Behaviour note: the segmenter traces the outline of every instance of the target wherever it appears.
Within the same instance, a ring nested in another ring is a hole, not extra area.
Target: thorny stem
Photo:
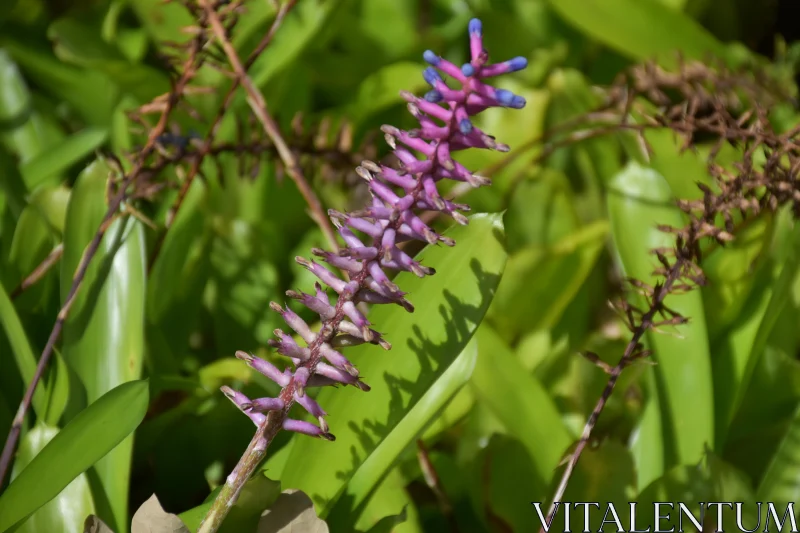
[[[42,377],[52,355],[72,306],[84,279],[90,263],[97,252],[104,236],[124,201],[129,197],[129,187],[134,184],[141,174],[147,158],[155,149],[157,139],[166,129],[169,116],[177,103],[180,95],[194,74],[194,66],[203,44],[199,39],[195,39],[181,76],[170,93],[158,122],[149,134],[146,144],[139,153],[136,162],[128,175],[123,180],[117,192],[109,202],[109,206],[94,236],[85,249],[75,273],[67,296],[58,314],[53,328],[39,360],[32,380],[28,386],[14,418],[0,458],[0,486],[2,486],[12,461],[25,416],[30,406],[34,392]]]
[[[208,0],[197,0],[200,7],[205,10],[211,28],[224,51],[234,71],[236,78],[247,94],[247,100],[253,112],[274,144],[287,172],[296,185],[308,205],[313,219],[319,226],[326,238],[330,247],[334,250],[338,250],[338,243],[331,224],[326,215],[321,203],[305,178],[296,156],[289,147],[282,136],[278,125],[269,113],[266,101],[260,91],[255,87],[247,74],[247,70],[230,41],[219,17]]]

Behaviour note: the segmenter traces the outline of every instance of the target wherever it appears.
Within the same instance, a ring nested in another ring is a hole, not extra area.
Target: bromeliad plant
[[[469,24],[471,61],[459,67],[428,50],[423,57],[431,66],[423,71],[424,80],[433,88],[421,98],[403,91],[410,112],[421,126],[408,132],[389,125],[381,128],[399,164],[396,168],[366,160],[355,170],[368,184],[373,201],[361,211],[346,213],[330,210],[329,214],[346,246],[335,252],[313,249],[312,253],[332,268],[299,256],[295,260],[318,278],[314,294],[295,291],[285,293],[320,316],[321,328],[316,332],[295,312],[272,301],[271,307],[304,342],[298,344],[292,336],[278,328],[269,344],[294,363],[294,368],[280,369],[265,360],[239,350],[236,356],[281,387],[279,396],[253,399],[228,387],[221,388],[225,395],[259,427],[245,454],[234,469],[200,527],[201,532],[216,531],[237,498],[238,493],[263,457],[271,441],[281,429],[334,441],[327,424],[323,407],[305,392],[309,387],[348,384],[369,392],[358,371],[339,350],[368,342],[390,350],[391,346],[372,326],[359,304],[398,304],[411,313],[414,309],[402,290],[392,281],[386,271],[409,271],[420,277],[434,275],[434,270],[415,261],[400,245],[409,241],[454,246],[455,241],[436,232],[419,217],[424,210],[450,216],[459,224],[466,225],[468,206],[443,199],[436,185],[447,178],[477,187],[490,184],[490,179],[475,174],[453,159],[452,153],[469,148],[483,148],[506,152],[509,148],[475,126],[470,118],[491,107],[523,108],[526,102],[522,97],[484,83],[483,79],[526,68],[527,60],[521,57],[490,65],[488,53],[483,46],[481,21],[473,18]],[[318,424],[290,417],[290,410],[295,402],[314,417]],[[461,89],[452,89],[443,79],[442,74],[460,83]],[[331,289],[337,296],[332,304],[326,289]]]

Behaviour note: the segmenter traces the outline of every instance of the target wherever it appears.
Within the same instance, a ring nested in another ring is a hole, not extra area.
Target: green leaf
[[[506,338],[513,338],[526,331],[551,328],[556,324],[566,308],[576,295],[595,265],[605,244],[608,227],[607,221],[598,221],[575,232],[549,247],[535,246],[526,247],[510,257],[502,280],[489,312],[489,316],[498,331]]]
[[[5,289],[0,284],[0,321],[10,344],[13,356],[22,378],[26,385],[32,382],[36,369],[38,359],[35,355],[30,345],[23,326]],[[46,413],[47,390],[45,384],[41,384],[35,389],[32,404],[36,413],[42,416]]]
[[[144,418],[149,400],[147,381],[134,381],[116,387],[80,413],[61,430],[36,456],[8,487],[0,497],[0,531],[4,531],[26,518],[55,497],[76,478],[105,456],[134,431]]]
[[[425,87],[425,83],[419,75],[420,69],[419,63],[406,61],[401,61],[386,66],[374,72],[361,82],[356,96],[347,115],[357,123],[374,114],[405,101],[399,94],[401,90],[407,90],[415,93]]]
[[[427,246],[419,256],[423,263],[438,270],[434,277],[424,280],[402,272],[395,281],[416,300],[416,310],[412,315],[395,306],[376,306],[369,317],[394,345],[394,349],[383,355],[370,345],[355,347],[348,355],[364,376],[374,378],[368,398],[356,388],[322,390],[317,399],[331,416],[332,431],[337,435],[336,443],[304,438],[295,443],[281,477],[284,486],[298,487],[310,494],[320,510],[321,516],[325,516],[343,490],[349,492],[341,504],[344,509],[354,509],[367,495],[364,491],[372,487],[364,481],[374,477],[363,468],[368,464],[384,473],[396,456],[384,455],[383,442],[395,449],[398,441],[410,442],[428,420],[414,420],[412,414],[432,415],[427,407],[415,408],[432,387],[437,388],[446,383],[440,378],[464,348],[478,327],[497,287],[506,259],[502,241],[501,215],[478,215],[471,218],[470,226],[454,228],[447,233],[458,242],[455,248]],[[381,464],[373,464],[371,455],[378,451]],[[353,476],[360,485],[345,486]],[[404,434],[392,434],[398,427]]]
[[[107,130],[100,128],[88,128],[73,134],[39,154],[22,165],[20,170],[25,181],[32,190],[34,188],[48,178],[67,170],[70,166],[91,154],[104,143],[108,136]]]
[[[67,533],[79,533],[83,531],[84,518],[88,515],[94,513],[94,503],[86,474],[82,473],[73,480],[53,499],[40,508],[18,528],[14,530],[18,533],[36,533],[46,531],[55,531]],[[59,432],[58,428],[38,423],[25,437],[20,443],[12,474],[12,482]]]
[[[785,507],[787,503],[793,502],[797,506],[800,499],[800,450],[800,406],[799,405],[793,416],[783,439],[763,477],[757,491],[758,501],[775,502],[777,508]]]
[[[679,327],[680,338],[664,333],[649,331],[647,336],[648,344],[653,350],[660,397],[664,399],[661,405],[665,430],[665,448],[672,465],[693,463],[699,461],[706,446],[713,448],[714,438],[714,413],[710,356],[701,295],[696,290],[685,294],[671,295],[666,298],[665,305],[685,317],[690,317],[690,322]],[[658,223],[682,228],[684,222],[680,212],[670,201],[672,196],[668,183],[657,172],[631,162],[612,182],[608,196],[608,204],[614,242],[626,276],[635,278],[653,286],[659,278],[652,274],[658,263],[650,252],[654,247],[674,247],[674,237],[656,229]],[[636,303],[639,307],[647,305],[637,298]]]
[[[60,138],[62,133],[33,108],[32,96],[18,66],[6,50],[0,49],[0,121],[3,125],[2,138],[8,148],[19,156],[20,160],[24,163],[49,148],[49,143]]]
[[[104,74],[95,70],[75,68],[60,61],[53,56],[50,46],[29,46],[10,41],[3,44],[7,50],[24,71],[26,76],[57,98],[73,108],[90,124],[100,127],[107,127],[111,115],[120,90]]]
[[[548,0],[551,7],[568,22],[591,36],[621,53],[636,60],[647,60],[655,57],[664,65],[674,65],[678,62],[676,52],[680,51],[685,58],[703,60],[710,53],[720,57],[726,57],[725,47],[699,24],[684,14],[655,1],[627,0]]]
[[[430,387],[405,416],[362,463],[349,480],[344,493],[330,513],[329,522],[335,526],[351,524],[367,505],[369,497],[401,454],[416,438],[420,436],[431,421],[444,410],[450,401],[469,379],[474,369],[477,356],[477,347],[472,341]]]
[[[486,405],[504,424],[508,433],[516,438],[527,450],[540,483],[547,486],[561,458],[573,439],[564,426],[559,412],[542,384],[524,368],[521,362],[510,350],[503,339],[485,322],[477,331],[479,355],[476,367],[471,380],[471,386],[482,404]]]
[[[720,445],[724,443],[730,430],[730,425],[741,406],[752,380],[752,376],[763,354],[770,335],[792,294],[791,288],[798,274],[798,253],[794,252],[782,265],[780,269],[764,268],[757,277],[756,287],[742,312],[741,317],[719,343],[714,363],[714,390],[718,406],[717,425]],[[800,235],[800,229],[794,231],[796,243]]]
[[[342,8],[343,0],[312,0],[307,2],[300,3],[285,19],[281,28],[270,45],[253,65],[251,77],[257,86],[262,87],[284,68],[293,62],[314,39],[318,39],[321,32],[333,14]]]
[[[145,252],[142,224],[131,217],[122,217],[110,225],[90,266],[64,327],[64,357],[79,377],[86,391],[87,402],[91,403],[118,385],[140,378],[144,346]],[[62,300],[66,298],[75,272],[87,245],[96,233],[106,211],[106,183],[111,171],[104,161],[98,160],[81,173],[71,195],[64,237],[64,254],[61,266]],[[130,438],[97,465],[97,471],[114,514],[114,529],[120,533],[127,529],[127,508],[132,442]],[[101,511],[100,516],[109,522],[110,517],[104,517]]]
[[[416,508],[409,494],[406,490],[407,481],[398,467],[394,468],[386,476],[373,493],[354,526],[360,531],[368,530],[368,533],[421,533]]]

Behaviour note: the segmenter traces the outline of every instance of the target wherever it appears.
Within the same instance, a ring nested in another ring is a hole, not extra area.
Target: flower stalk
[[[492,107],[524,108],[525,98],[486,84],[483,79],[526,68],[527,60],[521,57],[490,65],[483,44],[481,21],[474,19],[469,22],[470,62],[459,67],[428,50],[422,56],[431,66],[423,70],[423,78],[432,88],[421,98],[405,91],[401,93],[411,114],[419,121],[419,128],[406,131],[385,124],[381,129],[399,164],[396,168],[365,160],[355,171],[367,182],[373,200],[363,209],[352,213],[328,212],[345,246],[335,252],[311,249],[320,262],[297,256],[296,261],[319,279],[313,294],[290,290],[285,294],[320,316],[321,328],[315,332],[297,313],[273,301],[269,307],[281,314],[288,327],[303,340],[297,343],[291,335],[277,328],[269,344],[292,362],[294,367],[281,370],[269,362],[239,350],[235,356],[282,387],[278,397],[252,399],[225,386],[221,390],[258,428],[242,459],[230,475],[200,527],[199,533],[216,532],[245,484],[263,458],[270,442],[281,429],[328,440],[336,440],[325,420],[326,411],[305,392],[311,387],[350,385],[369,392],[369,386],[361,380],[358,369],[339,350],[368,342],[390,350],[391,346],[359,309],[359,304],[395,304],[413,313],[414,307],[399,286],[392,282],[387,271],[406,271],[422,277],[435,274],[434,269],[418,263],[397,245],[409,241],[455,246],[455,241],[436,232],[419,217],[420,212],[431,211],[450,216],[459,224],[466,225],[469,207],[443,198],[436,185],[445,178],[478,187],[491,184],[488,178],[474,174],[452,158],[452,153],[472,147],[506,152],[510,149],[476,127],[470,118]],[[290,417],[292,405],[299,404],[317,423]],[[441,74],[461,84],[459,89],[450,88]],[[348,279],[343,279],[335,272],[346,271]],[[328,291],[335,294],[333,304]]]

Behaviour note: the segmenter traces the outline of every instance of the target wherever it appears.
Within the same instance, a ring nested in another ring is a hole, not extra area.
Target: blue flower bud
[[[504,106],[510,107],[512,103],[515,96],[512,92],[504,89],[497,89],[495,92],[495,98]]]
[[[425,94],[423,98],[427,101],[433,103],[437,103],[443,100],[443,95],[439,91],[435,90],[431,90]]]
[[[423,57],[425,61],[434,66],[438,65],[440,61],[440,57],[437,54],[430,50],[426,50],[423,54]]]
[[[524,97],[515,95],[512,100],[511,104],[507,107],[510,107],[516,109],[521,109],[525,107],[526,103],[526,101]]]
[[[521,70],[527,67],[528,63],[527,58],[520,56],[509,60],[505,62],[509,68],[509,72],[513,72]]]
[[[462,65],[461,70],[462,74],[467,77],[470,77],[474,75],[475,71],[474,67],[469,63],[464,63],[466,64]]]
[[[459,130],[460,130],[462,134],[466,135],[470,133],[474,127],[469,119],[463,118],[459,123]]]
[[[427,67],[423,72],[423,77],[428,84],[434,85],[434,83],[442,80],[438,72],[432,67]]]
[[[468,28],[470,34],[480,36],[482,33],[482,24],[480,20],[476,18],[472,18],[469,23]]]

